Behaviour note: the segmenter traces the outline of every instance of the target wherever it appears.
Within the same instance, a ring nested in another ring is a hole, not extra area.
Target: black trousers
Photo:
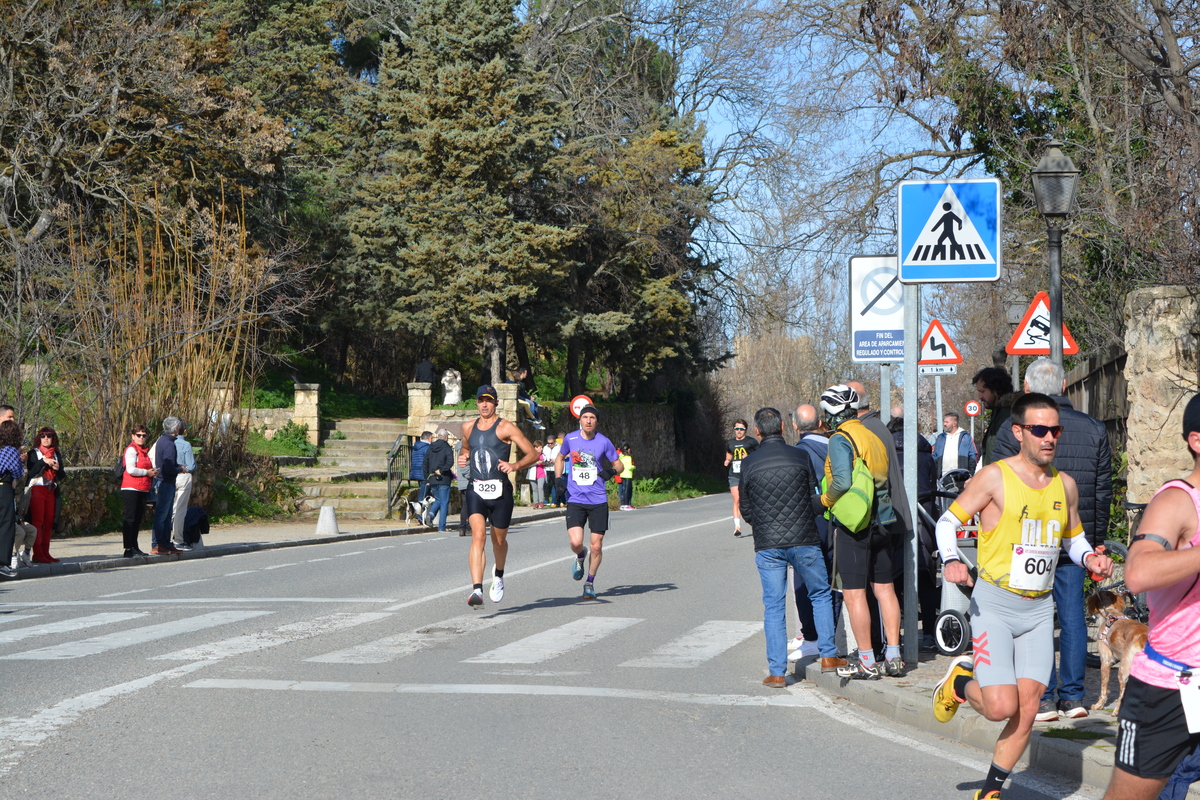
[[[7,567],[11,564],[15,537],[15,530],[16,521],[14,488],[11,481],[0,482],[0,565]]]
[[[122,526],[123,538],[123,546],[125,550],[138,549],[138,535],[143,519],[146,507],[146,498],[149,493],[135,490],[120,490],[123,502],[123,522]]]

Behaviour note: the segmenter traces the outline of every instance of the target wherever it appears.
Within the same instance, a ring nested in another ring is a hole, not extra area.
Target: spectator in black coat
[[[454,477],[455,456],[454,451],[448,441],[449,431],[443,428],[438,431],[437,439],[431,444],[426,452],[424,465],[429,489],[435,500],[427,513],[427,517],[424,521],[427,525],[432,524],[433,517],[438,516],[438,531],[445,531],[450,497],[451,482]]]
[[[1062,433],[1058,438],[1054,466],[1074,479],[1078,487],[1080,520],[1089,543],[1094,547],[1102,545],[1107,535],[1112,499],[1112,458],[1106,426],[1099,420],[1075,409],[1065,395],[1065,371],[1048,358],[1042,357],[1030,364],[1025,373],[1025,390],[1049,395],[1059,404]],[[1058,641],[1059,663],[1052,673],[1036,717],[1037,721],[1056,721],[1061,713],[1070,718],[1086,717],[1084,682],[1087,653],[1087,639],[1083,591],[1086,571],[1064,555],[1060,555],[1055,573],[1053,593],[1060,630]],[[994,453],[997,460],[1016,454],[1020,448],[1010,425],[1005,425],[997,435]],[[1058,703],[1053,702],[1057,686]]]
[[[918,602],[922,631],[920,646],[923,650],[935,650],[934,633],[939,604],[939,599],[936,581],[936,556],[937,548],[934,528],[918,515],[920,524],[916,527],[918,540]],[[917,481],[918,503],[935,521],[939,515],[932,493],[936,487],[937,463],[933,456],[932,447],[925,437],[917,435]],[[898,457],[903,469],[904,453],[904,419],[894,416],[887,425],[888,430],[892,433]]]
[[[753,528],[756,561],[762,586],[769,675],[763,682],[769,687],[782,688],[786,687],[787,644],[788,640],[786,627],[787,567],[791,565],[808,589],[814,612],[822,671],[833,671],[847,662],[837,657],[830,585],[815,519],[823,510],[815,491],[816,479],[808,454],[787,444],[783,437],[781,413],[773,408],[762,408],[755,415],[755,433],[761,441],[760,447],[745,457],[741,465],[741,509],[743,517]]]

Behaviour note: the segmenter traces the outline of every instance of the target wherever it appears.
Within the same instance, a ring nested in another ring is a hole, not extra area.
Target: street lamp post
[[[1045,153],[1031,174],[1034,194],[1038,209],[1046,221],[1048,230],[1048,249],[1050,272],[1050,358],[1061,367],[1063,363],[1061,260],[1062,231],[1065,227],[1066,219],[1073,207],[1080,173],[1069,157],[1063,154],[1060,149],[1061,143],[1053,139],[1048,142]]]

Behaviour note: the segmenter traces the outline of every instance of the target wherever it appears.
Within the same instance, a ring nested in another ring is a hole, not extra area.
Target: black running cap
[[[476,395],[476,400],[489,399],[494,403],[498,402],[498,396],[495,387],[490,385],[483,385],[478,388]]]
[[[589,404],[580,409],[579,413],[579,417],[581,417],[586,413],[590,413],[597,417],[597,420],[599,416],[598,409],[593,405]]]
[[[1185,408],[1183,419],[1183,437],[1186,439],[1191,432],[1200,432],[1200,393],[1192,397]]]

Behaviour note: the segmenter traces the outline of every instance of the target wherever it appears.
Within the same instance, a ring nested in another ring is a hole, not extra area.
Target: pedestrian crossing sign
[[[1000,180],[990,178],[958,181],[905,181],[900,184],[898,196],[898,252],[900,256],[899,280],[906,283],[995,281],[999,278],[1001,266],[1001,224],[1002,198]]]

